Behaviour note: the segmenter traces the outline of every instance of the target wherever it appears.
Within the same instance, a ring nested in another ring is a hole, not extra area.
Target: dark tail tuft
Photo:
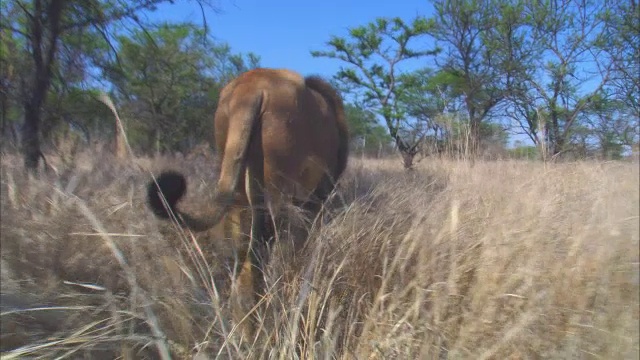
[[[162,192],[171,212],[176,213],[176,204],[183,196],[186,192],[186,178],[181,174],[174,171],[165,171],[156,178],[157,182],[157,187],[155,182],[151,181],[148,185],[147,190],[147,198],[149,206],[156,216],[166,219],[170,217],[170,214],[165,207],[159,192]]]

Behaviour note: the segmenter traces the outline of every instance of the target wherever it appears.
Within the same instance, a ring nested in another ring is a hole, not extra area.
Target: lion
[[[284,208],[289,205],[300,207],[313,216],[318,214],[346,167],[349,153],[349,132],[345,117],[343,100],[335,88],[319,76],[303,76],[290,70],[258,68],[242,73],[222,89],[214,119],[215,142],[220,169],[216,192],[211,210],[197,217],[182,212],[175,206],[186,192],[186,179],[182,174],[172,171],[164,172],[148,185],[148,204],[157,216],[166,219],[173,213],[182,227],[196,232],[205,231],[217,225],[230,210],[246,206],[250,207],[250,238],[234,291],[236,299],[232,304],[232,316],[237,323],[253,306],[264,289],[263,269],[267,261],[267,244],[275,238],[275,224],[284,217]],[[249,336],[253,331],[252,325],[242,331]],[[165,198],[167,209],[163,204],[160,194]]]

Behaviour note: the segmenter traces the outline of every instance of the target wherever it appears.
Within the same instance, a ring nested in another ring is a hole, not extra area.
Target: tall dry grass
[[[239,340],[226,305],[235,256],[233,244],[221,237],[217,229],[193,236],[154,218],[143,203],[148,174],[131,165],[118,165],[110,156],[80,153],[73,168],[35,180],[23,176],[18,159],[11,155],[2,156],[1,230],[2,260],[2,356],[48,358],[159,358],[164,350],[176,358],[432,359],[581,358],[633,359],[639,357],[639,180],[637,164],[591,162],[556,164],[517,161],[462,163],[426,159],[412,172],[403,172],[398,161],[353,159],[330,206],[332,221],[313,231],[305,248],[292,259],[280,257],[277,246],[267,274],[270,291],[255,313],[264,320],[256,339]],[[214,187],[215,170],[203,160],[144,159],[144,167],[156,172],[168,166],[189,173],[189,192],[181,207],[194,212],[208,205]]]

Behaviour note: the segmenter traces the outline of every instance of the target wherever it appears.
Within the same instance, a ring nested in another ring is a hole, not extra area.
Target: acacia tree
[[[603,51],[611,65],[609,80],[597,98],[590,105],[588,110],[593,114],[589,118],[589,124],[593,132],[603,146],[602,152],[608,156],[622,156],[614,150],[623,147],[629,150],[640,142],[640,7],[635,0],[614,2],[601,13],[601,18],[604,22],[604,29],[596,45]]]
[[[521,44],[522,49],[532,55],[526,61],[522,61],[523,70],[516,73],[511,100],[513,118],[518,120],[520,126],[536,145],[545,144],[550,156],[556,156],[571,149],[571,141],[577,131],[584,135],[585,123],[591,109],[605,109],[607,106],[594,106],[594,102],[604,100],[601,94],[610,78],[611,63],[603,56],[604,52],[597,45],[603,41],[603,24],[602,15],[607,5],[598,1],[558,1],[554,0],[546,2],[525,1],[522,14],[526,21],[532,41]]]
[[[612,65],[609,83],[607,85],[614,98],[621,102],[636,122],[640,117],[640,78],[638,74],[640,67],[640,8],[636,0],[613,2],[611,6],[604,9],[600,15],[604,23],[603,33],[597,45],[604,51]]]
[[[143,11],[152,11],[159,3],[174,2],[170,0],[131,0],[127,1],[109,0],[13,0],[1,6],[3,20],[0,25],[3,31],[8,31],[21,38],[20,43],[24,44],[23,50],[28,56],[31,71],[22,75],[24,123],[22,129],[22,143],[25,169],[36,170],[42,154],[40,148],[40,138],[42,118],[42,110],[49,92],[56,62],[58,60],[60,43],[65,34],[91,29],[108,41],[110,30],[109,26],[115,23],[130,20],[140,24],[138,14]]]
[[[435,54],[437,52],[412,49],[412,41],[425,35],[430,29],[430,25],[424,18],[417,18],[409,25],[399,18],[379,18],[369,24],[350,29],[348,38],[332,36],[327,45],[331,50],[310,52],[315,57],[326,57],[340,60],[348,66],[339,69],[334,78],[340,88],[356,97],[359,106],[375,112],[383,118],[389,132],[402,156],[405,169],[411,168],[423,134],[418,120],[407,116],[403,99],[404,94],[413,90],[409,85],[412,75],[401,71],[400,67],[409,60]]]
[[[436,60],[436,65],[455,89],[462,99],[461,110],[465,111],[469,125],[470,149],[473,155],[479,151],[481,132],[481,124],[487,121],[506,97],[511,86],[514,82],[513,73],[519,70],[520,64],[528,55],[520,46],[526,40],[526,35],[522,28],[521,5],[517,2],[505,2],[489,0],[432,0],[436,12],[432,19],[434,24],[429,33],[443,50]]]

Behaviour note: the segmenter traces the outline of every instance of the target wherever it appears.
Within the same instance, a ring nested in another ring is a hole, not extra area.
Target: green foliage
[[[481,124],[480,129],[480,137],[481,141],[485,144],[490,144],[495,145],[501,148],[506,148],[509,140],[509,135],[505,128],[499,124],[495,123],[485,123],[487,122]]]
[[[363,109],[352,104],[345,104],[345,111],[346,117],[349,127],[352,144],[356,143],[358,147],[364,147],[364,151],[375,151],[381,146],[389,145],[393,140],[387,133],[386,129],[380,125],[377,121],[375,114],[370,111]]]
[[[527,146],[521,145],[514,148],[507,150],[510,157],[516,159],[535,160],[539,158],[539,152],[537,146]]]
[[[202,40],[204,35],[203,30],[192,24],[171,24],[163,23],[150,30],[135,32],[129,36],[119,36],[117,59],[106,63],[103,68],[105,76],[115,87],[117,96],[123,104],[132,120],[127,126],[133,140],[133,144],[139,148],[148,149],[158,146],[160,150],[185,150],[204,140],[210,140],[212,131],[211,125],[219,90],[227,80],[248,69],[257,66],[259,59],[251,53],[248,57],[238,54],[232,54],[229,47]]]
[[[405,85],[412,90],[404,93],[402,98],[407,114],[418,119],[423,122],[427,128],[435,129],[440,126],[437,118],[445,112],[458,112],[463,106],[461,102],[463,81],[459,74],[446,70],[435,71],[428,69],[422,69],[404,76]]]

